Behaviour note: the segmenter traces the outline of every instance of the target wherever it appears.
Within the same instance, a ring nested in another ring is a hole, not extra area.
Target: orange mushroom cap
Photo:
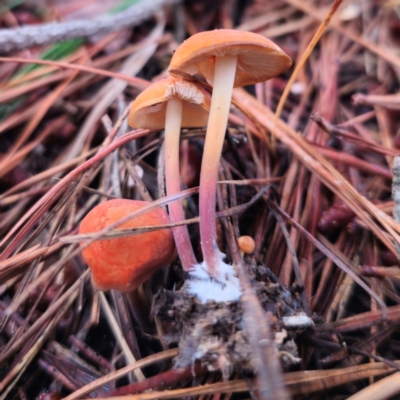
[[[234,87],[239,87],[249,85],[268,80],[278,75],[291,66],[292,62],[290,58],[274,43],[268,39],[258,34],[250,32],[226,29],[201,32],[194,35],[181,44],[175,52],[170,63],[170,69],[177,69],[192,75],[199,73],[211,84],[213,83],[215,56],[238,56],[237,68]]]
[[[245,235],[238,238],[238,246],[241,251],[246,254],[250,254],[254,251],[255,247],[255,243],[252,237]]]
[[[166,106],[169,99],[173,97],[180,97],[183,101],[183,105],[181,126],[184,128],[196,128],[203,127],[207,125],[208,118],[211,101],[211,96],[204,88],[189,81],[172,77],[168,77],[154,83],[142,92],[135,100],[132,104],[128,118],[128,122],[131,127],[155,130],[163,129],[165,125]]]
[[[123,292],[127,292],[135,289],[146,280],[160,267],[173,261],[176,256],[174,241],[171,229],[164,229],[120,238],[108,239],[96,241],[82,250],[83,256],[92,272],[92,282],[97,289],[105,291],[112,289],[117,289]],[[78,233],[82,234],[99,232],[116,221],[148,204],[148,202],[124,199],[116,199],[101,203],[90,211],[83,220]],[[161,208],[156,208],[138,216],[131,220],[121,225],[118,229],[130,228],[165,224],[169,222],[168,214]]]

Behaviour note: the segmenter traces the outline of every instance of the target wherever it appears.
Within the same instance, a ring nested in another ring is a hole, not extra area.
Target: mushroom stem
[[[166,109],[165,132],[165,175],[167,195],[173,195],[180,192],[179,149],[179,144],[182,116],[182,100],[177,97],[173,97],[167,103]],[[187,226],[183,225],[172,228],[176,247],[184,270],[188,271],[192,270],[197,261],[194,255]],[[185,218],[181,200],[177,200],[168,204],[169,213],[171,222],[178,222],[184,220]]]
[[[237,56],[215,57],[214,85],[211,102],[211,106],[207,129],[202,163],[200,180],[199,203],[200,224],[201,246],[206,267],[210,275],[218,280],[220,276],[218,265],[221,261],[217,244],[216,217],[216,190],[219,164],[223,146],[229,113],[237,64]]]

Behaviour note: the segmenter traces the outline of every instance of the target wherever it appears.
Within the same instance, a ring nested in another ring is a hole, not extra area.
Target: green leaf
[[[45,60],[58,60],[65,57],[70,54],[77,50],[80,46],[84,44],[84,39],[78,38],[77,39],[73,39],[62,42],[52,46],[46,50],[41,54],[39,58]],[[32,64],[24,67],[13,77],[20,77],[30,72],[35,69],[42,67],[43,66]]]
[[[66,57],[75,51],[86,42],[83,38],[78,38],[65,41],[54,45],[45,50],[39,57],[39,59],[50,60],[58,60]],[[9,103],[0,106],[0,120],[4,119],[14,111],[23,101],[25,98],[24,96]],[[139,3],[141,0],[126,0],[110,10],[109,14],[113,15],[123,11],[135,4]],[[31,64],[22,67],[18,72],[14,74],[12,78],[21,77],[34,70],[44,66]],[[7,11],[11,8],[24,3],[25,0],[9,0],[9,4],[5,6],[0,6],[0,13]]]

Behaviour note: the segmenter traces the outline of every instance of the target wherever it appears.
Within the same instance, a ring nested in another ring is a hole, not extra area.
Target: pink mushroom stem
[[[165,125],[165,175],[167,195],[173,195],[180,192],[179,149],[180,134],[182,117],[182,100],[178,97],[173,97],[167,103]],[[172,229],[177,250],[184,270],[189,272],[197,262],[192,247],[187,226],[183,225]],[[171,222],[177,222],[185,220],[185,215],[181,200],[177,200],[168,204],[169,213]]]
[[[218,171],[228,119],[237,64],[237,56],[223,56],[215,58],[214,84],[210,112],[207,129],[202,163],[200,181],[199,204],[200,224],[201,246],[206,267],[210,275],[217,279],[221,277],[218,269],[218,265],[220,262],[220,257],[217,242],[216,219],[216,191],[218,176]]]

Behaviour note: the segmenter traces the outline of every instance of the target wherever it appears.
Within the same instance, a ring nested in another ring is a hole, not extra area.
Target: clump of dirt
[[[240,302],[219,303],[215,302],[200,303],[183,289],[179,291],[169,291],[161,288],[154,299],[153,312],[162,324],[165,342],[169,344],[177,344],[180,350],[175,362],[177,369],[192,366],[198,361],[210,370],[221,370],[227,379],[234,370],[247,371],[253,371],[251,348],[247,336],[243,320],[243,310]],[[285,370],[299,362],[297,347],[293,339],[299,327],[293,326],[289,328],[284,324],[284,318],[291,317],[304,314],[297,296],[281,285],[266,266],[253,264],[248,265],[253,287],[263,308],[269,314],[271,322],[271,335],[273,335],[278,355]]]

